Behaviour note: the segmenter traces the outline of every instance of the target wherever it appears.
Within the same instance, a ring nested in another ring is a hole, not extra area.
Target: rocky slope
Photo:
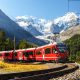
[[[65,31],[60,34],[60,39],[63,41],[72,37],[72,36],[76,34],[80,34],[80,25],[76,26],[74,26]]]

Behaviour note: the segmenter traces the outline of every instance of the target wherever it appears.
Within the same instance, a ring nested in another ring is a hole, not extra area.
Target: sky
[[[13,18],[17,16],[34,16],[40,18],[50,19],[54,19],[58,17],[62,16],[69,11],[79,12],[77,13],[79,13],[80,9],[79,11],[80,7],[80,0],[74,1],[70,0],[69,5],[69,10],[68,9],[68,0],[0,0],[0,9],[11,18]]]

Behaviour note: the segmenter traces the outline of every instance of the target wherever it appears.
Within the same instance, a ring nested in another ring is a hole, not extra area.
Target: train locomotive
[[[67,46],[63,43],[55,43],[57,42],[53,43],[42,46],[35,48],[21,49],[13,51],[14,50],[8,51],[1,51],[0,54],[0,58],[1,60],[5,60],[14,61],[12,60],[19,61],[57,61],[55,62],[60,61],[62,61],[67,60],[69,56],[69,51],[68,53]]]

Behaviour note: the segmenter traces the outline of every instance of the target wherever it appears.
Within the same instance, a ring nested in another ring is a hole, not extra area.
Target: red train
[[[67,46],[63,43],[53,43],[55,44],[50,44],[43,46],[35,48],[22,49],[16,50],[15,49],[15,53],[12,49],[12,51],[4,51],[0,52],[0,59],[3,60],[15,60],[19,61],[17,60],[21,61],[19,60],[26,61],[60,61],[68,59],[69,53],[67,49]]]

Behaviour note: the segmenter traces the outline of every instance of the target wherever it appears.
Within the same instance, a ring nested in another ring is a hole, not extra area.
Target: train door
[[[33,55],[34,51],[32,50],[33,51],[29,51],[27,52],[28,56],[28,60],[31,61],[33,60]]]
[[[10,52],[5,52],[4,55],[4,59],[7,60],[12,60],[12,51],[8,51]]]
[[[18,60],[23,60],[23,53],[24,52],[20,51],[18,53]]]
[[[44,49],[42,48],[37,48],[35,52],[35,57],[36,61],[40,61],[45,60],[44,57],[45,57],[44,54]]]
[[[59,55],[58,50],[55,46],[53,47],[52,48],[52,56],[54,61],[55,61],[59,59]]]
[[[16,51],[14,52],[13,50],[13,58],[12,59],[16,61],[17,59],[18,61],[18,52]]]
[[[13,52],[12,50],[9,54],[10,56],[9,55],[9,60],[12,60],[12,56]]]
[[[44,55],[43,53],[45,61],[48,61],[53,59],[51,49],[51,47],[46,47],[44,50]]]
[[[23,59],[24,61],[28,61],[28,56],[27,51],[26,49],[23,53]]]

